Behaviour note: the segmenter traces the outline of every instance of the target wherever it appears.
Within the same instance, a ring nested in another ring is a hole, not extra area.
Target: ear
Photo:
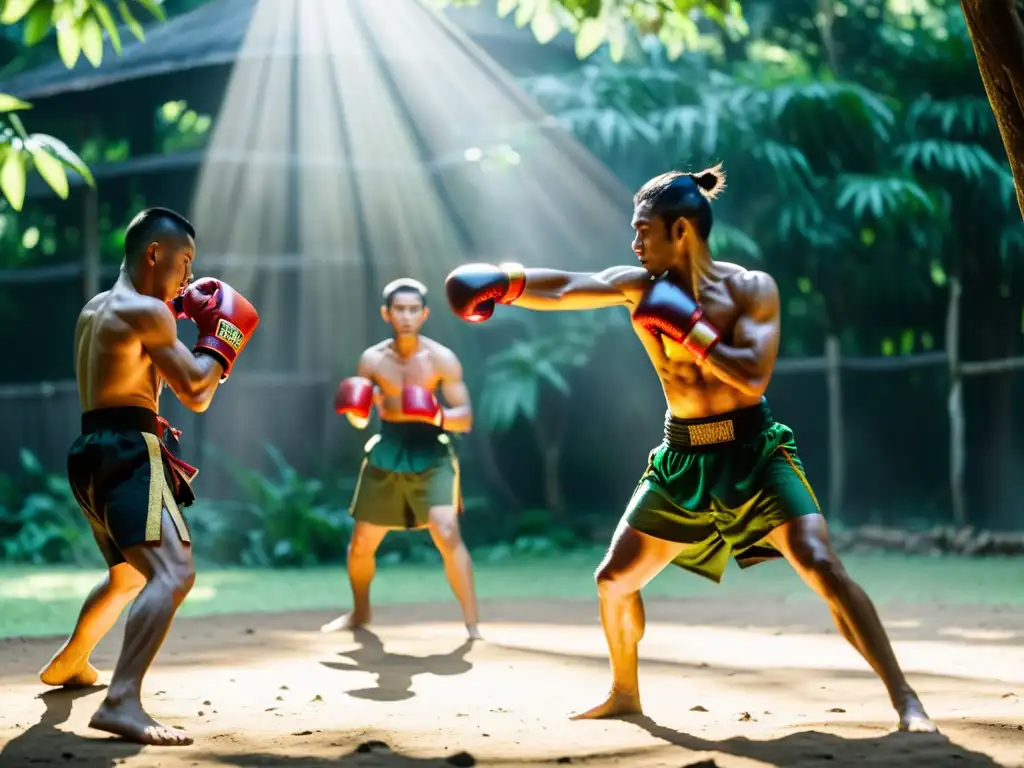
[[[683,217],[679,217],[672,223],[669,233],[671,239],[675,241],[681,241],[684,237],[686,230],[685,221]]]
[[[145,262],[150,266],[154,266],[159,256],[160,246],[158,243],[154,242],[148,246],[146,253]]]
[[[390,324],[390,320],[388,307],[386,305],[382,305],[380,310],[381,312],[381,316],[384,322]]]
[[[422,318],[423,318],[422,322],[426,322],[430,315],[430,308],[428,307],[424,307],[422,311]]]

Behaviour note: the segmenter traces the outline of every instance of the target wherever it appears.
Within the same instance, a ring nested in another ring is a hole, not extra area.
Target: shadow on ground
[[[68,721],[75,700],[104,689],[106,686],[90,686],[81,688],[51,689],[35,697],[44,703],[45,711],[39,721],[24,732],[7,743],[0,753],[0,767],[23,768],[31,765],[62,764],[108,766],[137,754],[142,750],[142,746],[111,737],[87,738],[58,728]],[[94,757],[98,751],[102,756],[83,759],[80,753],[86,747]]]
[[[415,694],[411,690],[414,676],[426,674],[445,676],[461,675],[470,671],[473,665],[466,657],[473,646],[473,641],[468,639],[449,653],[420,656],[392,653],[385,650],[383,641],[373,631],[363,628],[353,632],[353,639],[359,644],[356,649],[339,653],[348,662],[320,661],[324,667],[344,672],[365,672],[376,676],[376,686],[348,691],[349,696],[376,701],[400,701],[412,698]]]

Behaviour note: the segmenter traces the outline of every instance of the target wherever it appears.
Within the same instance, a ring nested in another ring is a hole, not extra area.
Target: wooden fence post
[[[950,282],[949,300],[946,323],[946,348],[950,381],[948,401],[948,411],[950,431],[949,446],[950,473],[949,478],[953,517],[956,526],[964,526],[967,520],[964,493],[965,457],[965,420],[963,408],[963,374],[960,363],[959,348],[959,306],[961,294],[961,285],[959,279],[953,278]]]
[[[843,433],[840,344],[839,339],[833,335],[828,335],[825,340],[825,369],[828,403],[829,447],[829,506],[827,514],[836,519],[841,519],[844,494],[845,472],[844,437]]]

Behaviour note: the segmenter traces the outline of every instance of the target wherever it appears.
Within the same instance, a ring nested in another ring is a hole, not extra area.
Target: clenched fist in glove
[[[340,383],[335,398],[335,411],[340,415],[345,415],[351,424],[358,429],[363,429],[368,425],[373,402],[373,395],[374,387],[373,382],[366,378],[357,376],[353,376],[345,379]]]
[[[202,351],[215,357],[222,363],[224,371],[221,381],[226,380],[235,359],[247,343],[259,323],[259,315],[251,303],[226,283],[211,277],[206,277],[194,282],[178,297],[172,301],[172,308],[179,316],[193,319],[200,333],[193,351]]]
[[[494,313],[495,303],[513,304],[522,294],[526,284],[524,268],[518,264],[510,263],[497,266],[483,263],[476,263],[461,266],[452,271],[446,279],[446,292],[452,311],[465,321],[475,323],[487,320]]]

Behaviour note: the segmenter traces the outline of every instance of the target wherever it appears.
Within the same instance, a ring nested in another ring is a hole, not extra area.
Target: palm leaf
[[[837,209],[851,211],[855,219],[862,219],[869,215],[877,220],[923,213],[934,215],[937,211],[935,202],[927,192],[913,180],[905,178],[851,174],[844,174],[838,180],[839,190],[836,202]]]
[[[894,152],[906,171],[942,172],[957,175],[967,180],[983,183],[986,175],[991,173],[1000,174],[1004,172],[1003,167],[995,162],[990,154],[981,145],[942,139],[926,139],[902,144]]]

